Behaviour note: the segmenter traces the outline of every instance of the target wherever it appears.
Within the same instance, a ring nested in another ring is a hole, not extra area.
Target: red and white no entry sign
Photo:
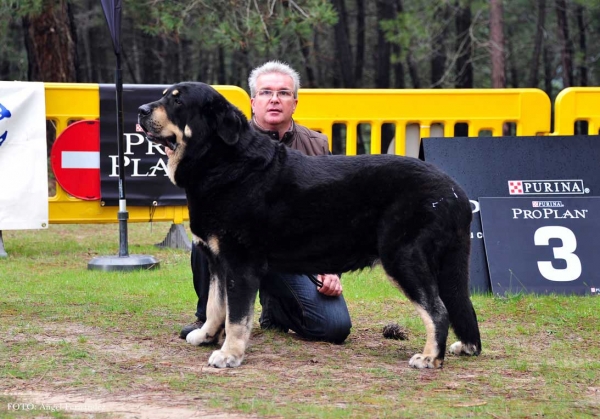
[[[100,200],[100,161],[99,120],[85,120],[76,122],[68,126],[56,139],[51,151],[51,165],[57,181],[66,192],[75,197],[85,200]]]

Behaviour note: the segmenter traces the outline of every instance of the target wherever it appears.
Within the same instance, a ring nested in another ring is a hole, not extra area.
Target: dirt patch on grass
[[[135,393],[123,395],[115,394],[104,396],[93,396],[79,392],[16,391],[4,394],[10,398],[15,397],[15,402],[8,402],[7,410],[18,411],[31,411],[39,415],[49,414],[56,412],[76,416],[89,416],[94,417],[100,414],[106,414],[110,417],[117,417],[127,419],[137,419],[141,418],[154,419],[176,419],[193,418],[216,419],[248,419],[254,416],[225,413],[218,413],[195,406],[193,401],[186,400],[182,397],[167,396],[163,393]]]
[[[228,413],[209,408],[197,398],[186,396],[173,391],[152,377],[153,370],[175,368],[179,371],[203,371],[203,362],[178,364],[181,354],[189,351],[185,342],[174,336],[164,336],[156,340],[145,337],[137,337],[118,331],[110,331],[75,323],[44,324],[43,330],[13,330],[7,337],[6,344],[39,344],[49,365],[59,364],[70,355],[64,351],[81,351],[71,368],[86,368],[97,376],[119,374],[144,376],[148,379],[136,379],[134,384],[125,384],[125,388],[108,390],[98,386],[73,385],[68,373],[61,365],[57,365],[56,370],[51,366],[41,375],[30,380],[12,381],[12,388],[4,388],[2,393],[6,402],[5,410],[18,414],[18,409],[36,411],[36,417],[48,417],[53,411],[77,417],[95,417],[100,414],[109,417],[161,419],[190,418],[251,418],[255,416]],[[13,362],[18,363],[20,358],[16,356]]]
[[[598,413],[599,397],[597,380],[578,363],[558,373],[553,342],[558,336],[534,329],[522,334],[504,332],[504,324],[497,326],[487,323],[488,330],[493,326],[500,337],[484,340],[484,353],[478,358],[448,356],[442,370],[414,370],[407,365],[412,354],[421,350],[425,336],[411,328],[409,341],[383,339],[383,325],[367,317],[354,316],[353,320],[357,325],[344,345],[304,341],[292,333],[263,332],[255,325],[243,365],[236,369],[215,369],[207,366],[208,357],[217,347],[194,347],[179,338],[170,324],[147,331],[137,327],[135,319],[113,326],[92,326],[74,322],[16,323],[8,327],[5,342],[10,348],[6,362],[14,366],[0,383],[0,401],[6,406],[10,403],[25,403],[48,407],[36,417],[49,417],[48,409],[62,409],[67,417],[182,418],[204,417],[208,418],[357,417],[390,417],[401,410],[406,417],[456,417],[475,416],[506,417],[506,403],[528,416],[560,417],[573,409],[582,414]],[[567,381],[563,378],[564,371],[574,371]],[[556,388],[564,390],[557,395]],[[579,394],[575,400],[570,394]]]
[[[255,417],[217,407],[236,405],[238,410],[255,400],[270,398],[273,410],[260,417],[276,417],[277,404],[290,397],[296,402],[313,403],[317,400],[341,410],[350,402],[341,400],[330,403],[327,386],[352,387],[353,391],[369,393],[382,376],[401,376],[412,370],[401,359],[409,357],[409,352],[398,347],[398,342],[383,339],[380,331],[361,329],[344,345],[304,341],[292,333],[264,332],[255,327],[243,366],[237,369],[215,369],[207,366],[208,357],[216,347],[194,347],[179,338],[176,333],[160,334],[152,338],[118,330],[108,330],[76,323],[49,323],[40,328],[11,328],[6,344],[27,344],[32,347],[24,353],[23,357],[40,356],[47,365],[31,377],[11,381],[11,387],[0,386],[9,403],[22,403],[34,406],[44,414],[56,409],[73,416],[95,414],[128,418],[246,418]],[[386,391],[402,389],[402,381],[386,382]],[[22,355],[14,355],[10,361],[16,364],[23,361]],[[378,359],[372,366],[370,360],[376,353]],[[286,394],[280,402],[276,394]]]

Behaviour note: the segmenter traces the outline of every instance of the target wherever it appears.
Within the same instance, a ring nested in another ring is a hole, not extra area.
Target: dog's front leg
[[[204,344],[216,343],[223,329],[225,323],[227,302],[226,304],[226,292],[224,283],[217,274],[211,273],[207,306],[206,311],[207,319],[203,326],[199,329],[194,330],[187,335],[186,340],[190,344],[198,346]]]
[[[213,352],[209,359],[208,365],[218,368],[237,367],[242,363],[247,345],[250,337],[253,321],[254,304],[258,290],[259,280],[253,275],[245,275],[227,277],[227,313],[225,325],[225,340],[221,349]]]

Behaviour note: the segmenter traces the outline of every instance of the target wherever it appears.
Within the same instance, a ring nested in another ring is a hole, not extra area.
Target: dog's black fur
[[[388,155],[356,156],[306,156],[268,138],[250,127],[244,115],[215,90],[206,84],[188,82],[175,85],[166,90],[162,99],[139,107],[139,121],[149,140],[173,150],[168,163],[170,180],[186,191],[189,206],[190,226],[196,242],[207,250],[212,275],[206,324],[188,336],[188,342],[199,345],[214,342],[225,326],[226,337],[222,348],[211,355],[209,364],[216,367],[236,367],[242,362],[253,319],[253,308],[260,281],[267,271],[303,273],[341,272],[369,267],[380,261],[387,274],[414,304],[426,325],[427,339],[423,353],[412,356],[409,364],[420,369],[441,367],[444,359],[448,329],[451,324],[460,341],[450,346],[451,353],[477,355],[482,350],[475,311],[468,296],[471,208],[467,195],[455,181],[432,165],[417,159]]]

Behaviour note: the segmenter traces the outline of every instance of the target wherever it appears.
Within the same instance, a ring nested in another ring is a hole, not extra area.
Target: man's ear
[[[228,107],[221,116],[218,121],[217,134],[227,145],[233,145],[238,142],[238,141],[243,129],[243,124],[241,119],[234,108]]]

